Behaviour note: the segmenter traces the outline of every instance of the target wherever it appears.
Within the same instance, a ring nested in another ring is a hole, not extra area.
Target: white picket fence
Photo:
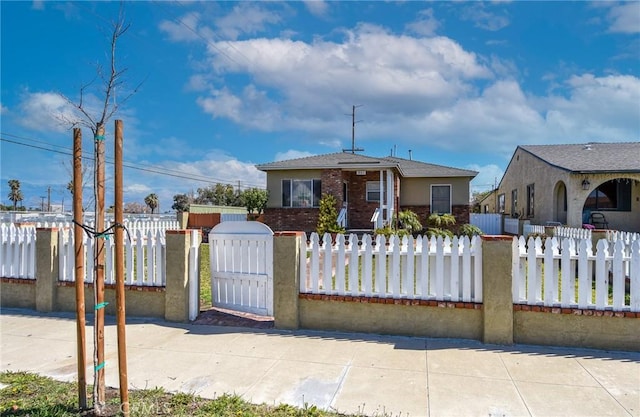
[[[125,233],[124,241],[125,263],[125,285],[152,286],[160,287],[166,285],[166,248],[165,235],[157,230],[149,230],[145,233],[138,229],[129,240]],[[75,281],[74,271],[75,267],[74,234],[73,229],[60,229],[59,234],[59,281]],[[104,240],[105,260],[105,271],[104,280],[105,284],[115,284],[115,241],[114,236],[110,236]],[[85,283],[92,283],[94,279],[94,255],[97,239],[90,239],[83,233],[83,243],[85,250]]]
[[[131,220],[125,219],[123,223],[132,236],[136,234],[140,230],[145,236],[147,232],[160,232],[164,234],[166,230],[175,230],[179,229],[179,223],[175,220],[138,220],[140,219]],[[73,222],[67,221],[61,222],[38,222],[34,224],[26,224],[22,227],[27,227],[48,228],[55,227],[59,229],[69,228],[73,228],[74,226]],[[95,227],[95,220],[91,220],[85,222],[88,227],[93,228]],[[107,220],[105,222],[105,229],[108,229],[114,222]]]
[[[10,278],[36,279],[35,271],[36,259],[35,260],[36,232],[34,227],[17,227],[12,223],[2,223],[0,226],[0,276]]]
[[[556,307],[639,312],[640,308],[640,239],[626,245],[621,239],[611,243],[604,239],[598,241],[595,254],[590,239],[554,238],[546,238],[543,251],[541,238],[525,240],[524,237],[513,237],[512,277],[513,303]]]
[[[384,236],[378,235],[374,242],[370,235],[364,235],[360,243],[356,234],[352,234],[345,240],[345,235],[339,234],[333,246],[330,234],[324,234],[322,241],[316,233],[312,233],[306,248],[307,256],[301,263],[300,293],[303,293],[431,300],[445,301],[482,302],[482,249],[481,240],[477,235],[471,240],[467,237],[442,238],[404,237],[391,236],[388,243]]]
[[[640,240],[640,233],[624,232],[623,231],[607,230],[606,233],[606,237],[609,242],[615,242],[619,240],[628,245],[632,243],[637,240]]]
[[[586,239],[591,239],[592,235],[592,231],[589,229],[576,228],[568,227],[558,226],[554,228],[554,236],[560,238]]]
[[[525,238],[529,236],[531,234],[544,234],[545,232],[545,227],[541,225],[537,225],[525,224],[523,227],[523,234]]]
[[[128,237],[125,232],[125,285],[164,286],[166,282],[165,259],[166,261],[165,230],[144,227],[131,229]],[[10,278],[36,279],[36,260],[35,256],[36,236],[36,229],[34,225],[18,226],[11,223],[2,223],[0,227],[0,276]],[[75,266],[74,239],[73,227],[62,227],[58,229],[59,281],[75,281],[74,270]],[[105,241],[105,284],[114,284],[115,245],[114,236],[110,235]],[[85,283],[93,283],[94,271],[94,255],[96,239],[89,239],[84,232],[82,237],[85,250]]]

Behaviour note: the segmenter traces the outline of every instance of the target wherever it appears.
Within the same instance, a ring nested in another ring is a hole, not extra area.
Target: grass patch
[[[200,262],[200,310],[206,310],[212,307],[211,273],[209,251],[209,243],[202,243],[199,250]]]
[[[307,406],[300,408],[282,404],[277,406],[250,404],[237,395],[223,395],[213,400],[206,399],[190,394],[181,393],[171,394],[159,388],[144,390],[129,391],[130,415],[134,417],[159,416],[170,416],[181,417],[194,416],[198,417],[213,416],[230,417],[234,416],[253,417],[316,417],[347,416],[344,414],[323,411],[314,406]],[[0,376],[0,382],[8,386],[0,390],[0,416],[58,417],[93,416],[92,409],[82,413],[78,410],[77,395],[77,384],[56,381],[50,378],[23,372],[2,372]],[[119,394],[117,389],[107,389],[106,394],[107,402],[104,415],[111,417],[119,415]],[[91,394],[91,386],[86,391]]]

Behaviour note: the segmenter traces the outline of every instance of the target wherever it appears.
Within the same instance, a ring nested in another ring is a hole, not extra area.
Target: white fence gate
[[[273,316],[273,232],[269,227],[260,222],[248,221],[246,222],[226,222],[218,224],[210,231],[209,240],[212,295],[212,302],[213,306],[268,316]]]
[[[470,223],[480,228],[484,234],[491,235],[501,235],[503,231],[502,230],[502,215],[498,213],[487,213],[483,214],[477,213],[470,213]]]

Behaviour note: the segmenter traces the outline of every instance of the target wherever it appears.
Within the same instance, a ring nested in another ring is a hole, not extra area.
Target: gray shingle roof
[[[383,157],[384,160],[396,162],[403,176],[408,177],[475,177],[479,172],[474,171],[439,165],[395,157]]]
[[[625,142],[623,143],[599,143],[577,144],[547,145],[523,145],[519,147],[554,166],[571,172],[640,172],[640,142]]]
[[[418,161],[394,157],[387,157],[379,158],[344,152],[336,152],[338,153],[325,154],[262,164],[255,166],[260,170],[264,171],[279,170],[318,169],[333,169],[337,168],[348,169],[374,169],[396,168],[400,171],[401,175],[407,177],[475,177],[478,173],[474,171],[426,163]]]

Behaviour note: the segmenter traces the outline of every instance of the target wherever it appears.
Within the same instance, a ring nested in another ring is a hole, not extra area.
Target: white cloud
[[[254,34],[259,33],[265,30],[268,24],[275,24],[281,21],[280,16],[275,13],[268,10],[261,5],[257,4],[240,2],[236,5],[229,14],[220,18],[216,19],[217,32],[224,38],[234,40],[244,34]]]
[[[35,131],[50,131],[63,132],[69,130],[72,124],[80,120],[79,116],[71,104],[68,103],[63,97],[56,93],[48,92],[38,92],[34,93],[26,93],[18,107],[20,116],[18,122],[22,125]]]
[[[423,145],[450,150],[463,149],[484,154],[489,150],[506,159],[518,144],[535,143],[636,140],[640,128],[638,119],[639,81],[638,77],[617,75],[601,76],[583,74],[575,68],[565,67],[561,73],[553,74],[553,91],[540,97],[528,91],[517,81],[523,76],[515,61],[500,55],[478,56],[450,38],[442,36],[416,36],[393,33],[383,27],[362,23],[351,29],[341,29],[342,40],[318,38],[308,42],[286,38],[256,38],[238,41],[225,41],[207,45],[208,70],[194,75],[188,86],[200,93],[197,102],[206,114],[232,121],[241,127],[268,132],[285,132],[299,142],[318,144],[337,150],[350,144],[350,124],[344,117],[355,103],[364,107],[358,110],[357,145],[367,148],[367,141],[402,141],[413,147]],[[479,3],[467,7],[467,19],[476,11],[475,22],[486,29],[496,30],[509,24],[509,16]],[[245,85],[225,82],[225,76],[244,76],[249,80]],[[433,18],[433,12],[427,9],[420,15],[427,20]]]
[[[561,135],[580,137],[582,141],[593,140],[638,140],[638,134],[640,127],[640,79],[633,76],[616,76],[596,77],[590,73],[571,77],[566,83],[570,89],[570,93],[565,97],[559,96],[549,97],[546,101],[547,110],[546,115],[547,126],[550,132],[557,132]]]
[[[320,17],[326,16],[328,12],[329,6],[327,2],[323,0],[305,0],[304,3],[309,12],[314,15]]]
[[[492,72],[479,61],[475,54],[467,52],[457,43],[446,37],[420,38],[394,35],[377,26],[362,25],[354,30],[345,32],[345,41],[340,43],[318,39],[311,43],[286,39],[269,39],[261,38],[236,42],[225,42],[233,47],[226,50],[232,59],[220,54],[218,45],[212,45],[209,49],[212,73],[217,75],[247,73],[253,82],[241,91],[232,91],[226,85],[206,96],[202,96],[197,100],[203,110],[215,117],[227,117],[241,124],[264,131],[298,129],[308,132],[337,132],[344,123],[343,113],[355,103],[365,103],[371,121],[397,118],[398,114],[423,114],[440,106],[451,104],[460,96],[473,89],[472,80],[493,77]],[[272,91],[278,91],[278,101],[270,95]]]
[[[200,37],[199,30],[200,14],[196,12],[192,12],[186,14],[175,21],[164,20],[160,22],[159,29],[167,34],[170,40],[177,42],[182,41],[195,41],[201,39]]]
[[[0,103],[0,115],[4,115],[8,113],[9,111],[9,109],[5,106]]]
[[[141,195],[139,196],[145,195],[141,199],[135,198],[136,201],[143,200],[148,194],[153,192],[152,188],[151,188],[145,184],[133,183],[123,184],[123,193],[127,195],[129,199],[134,195]]]
[[[631,34],[640,33],[640,2],[634,1],[631,1],[620,4],[614,4],[609,11],[607,18],[611,24],[609,28],[609,32]]]
[[[35,10],[43,10],[45,9],[45,5],[43,0],[34,0],[32,3],[32,9]]]
[[[434,13],[432,8],[431,8],[420,11],[418,14],[420,18],[406,25],[406,28],[412,32],[424,36],[431,36],[435,34],[441,23],[434,17]]]
[[[291,149],[284,152],[280,152],[276,153],[274,160],[275,161],[281,161],[285,160],[302,158],[307,157],[315,155],[311,153],[306,151],[300,151]]]
[[[474,22],[476,27],[490,31],[497,31],[509,25],[510,23],[509,17],[505,13],[501,15],[487,10],[486,6],[482,3],[477,2],[469,6],[462,9],[461,19]]]

